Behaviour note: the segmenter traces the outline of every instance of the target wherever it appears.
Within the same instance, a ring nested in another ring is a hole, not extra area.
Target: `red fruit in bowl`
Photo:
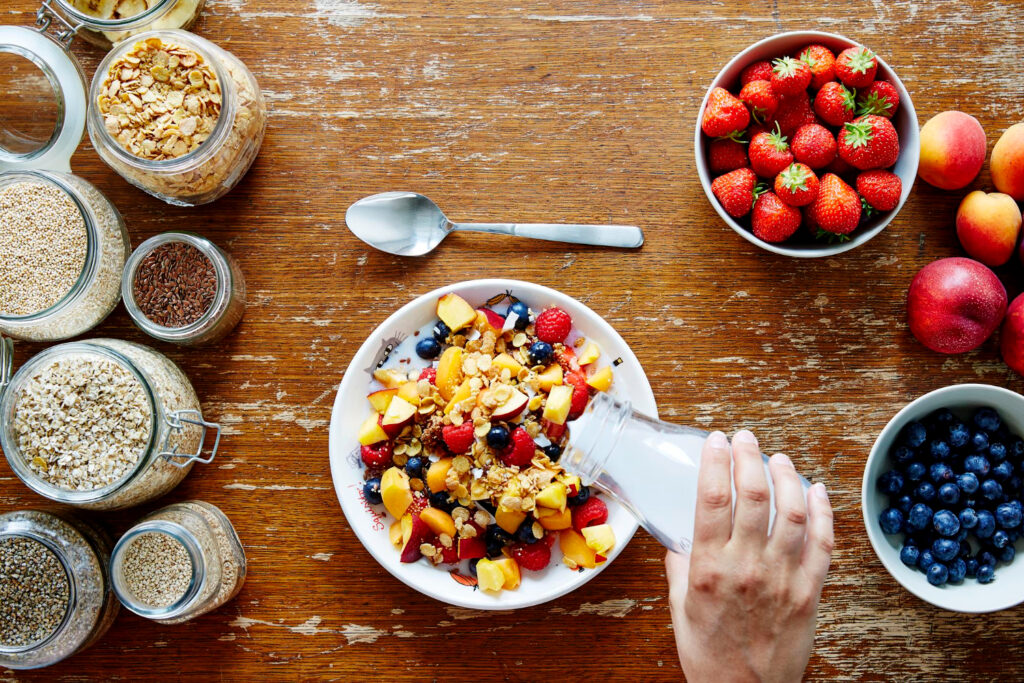
[[[806,124],[798,129],[793,138],[792,148],[794,157],[799,161],[814,169],[820,169],[832,162],[836,155],[837,144],[835,138],[829,130],[818,124]]]
[[[807,165],[795,162],[782,171],[776,178],[774,185],[775,192],[779,199],[790,206],[798,207],[810,204],[817,196],[819,189],[819,180],[812,170]]]
[[[1024,375],[1024,293],[1014,299],[1010,305],[1002,328],[1000,341],[1002,357],[1009,367],[1019,374]]]
[[[711,141],[708,148],[708,165],[712,174],[717,175],[748,166],[746,144],[730,138],[724,138]]]
[[[854,119],[856,104],[854,94],[845,86],[838,82],[832,81],[825,84],[819,91],[814,100],[814,112],[826,123],[831,126],[840,127]]]
[[[750,113],[742,101],[723,88],[717,87],[711,91],[702,119],[702,132],[711,137],[724,137],[741,132],[746,129],[750,121]]]
[[[749,147],[749,156],[750,166],[757,175],[767,178],[773,177],[792,162],[794,157],[786,138],[777,129],[773,132],[767,133],[760,133],[752,138]]]
[[[852,47],[844,50],[837,56],[835,64],[835,72],[840,81],[852,88],[858,89],[870,86],[874,80],[877,69],[877,59],[871,51],[861,47]]]
[[[854,189],[836,175],[828,173],[820,180],[818,195],[808,209],[817,227],[824,231],[841,235],[849,234],[858,226],[862,210],[860,198]]]
[[[858,192],[871,207],[879,211],[889,211],[895,209],[899,201],[902,191],[902,183],[899,176],[889,171],[883,170],[871,170],[860,173],[856,180],[856,187]]]
[[[755,80],[761,80],[770,81],[773,72],[773,68],[771,62],[767,60],[761,60],[750,65],[743,69],[740,76],[740,84],[743,86]]]
[[[712,183],[712,192],[719,201],[724,209],[731,217],[738,218],[749,213],[754,202],[757,176],[750,168],[739,169],[718,177]]]
[[[781,97],[779,101],[779,106],[775,116],[774,121],[770,122],[772,127],[777,124],[783,135],[791,137],[799,127],[806,124],[815,122],[815,115],[811,105],[810,98],[806,91],[802,91],[794,95]]]
[[[991,336],[1002,321],[1007,309],[1007,293],[1000,280],[989,268],[969,258],[955,257],[937,260],[922,268],[912,280],[907,297],[907,311],[910,330],[919,341],[931,350],[949,354],[966,352],[975,349]]]
[[[754,121],[764,121],[774,116],[779,104],[778,95],[773,91],[770,81],[756,80],[744,85],[739,94],[739,99],[747,105]]]
[[[886,81],[874,81],[871,85],[859,92],[857,98],[857,116],[873,114],[891,118],[898,111],[899,101],[899,94],[894,85]]]
[[[791,57],[784,57],[773,61],[773,71],[770,81],[772,89],[780,95],[793,95],[806,90],[812,81],[812,72],[807,63]]]
[[[752,211],[751,224],[753,234],[764,241],[775,243],[784,241],[793,235],[801,225],[802,215],[799,209],[782,202],[778,196],[772,192],[766,192],[758,197],[754,204]]]
[[[897,132],[889,119],[876,115],[864,115],[845,125],[839,134],[838,143],[839,156],[853,166],[861,170],[880,168],[887,168],[895,164],[899,156],[900,148]]]
[[[797,58],[808,65],[812,73],[811,88],[817,90],[821,88],[826,84],[835,80],[835,55],[826,47],[819,44],[813,44],[805,47],[797,53]]]

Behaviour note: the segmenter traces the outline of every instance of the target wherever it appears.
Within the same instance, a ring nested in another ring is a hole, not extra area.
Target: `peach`
[[[989,266],[1001,266],[1009,261],[1014,252],[1022,221],[1021,211],[1012,197],[1002,193],[986,193],[982,191],[970,192],[962,201],[956,215],[956,226],[957,234],[964,249],[972,257]]]
[[[940,189],[951,190],[963,188],[972,182],[980,172],[986,156],[986,139],[984,129],[974,117],[959,111],[948,111],[938,114],[924,124],[920,132],[920,157],[918,173],[923,180]]]
[[[1024,201],[1024,123],[1019,123],[1012,126],[1005,131],[994,146],[990,161],[990,171],[993,183],[999,191],[1009,195],[1017,201]]]
[[[1019,374],[1024,375],[1024,293],[1011,302],[1001,333],[1001,355],[1008,366]]]

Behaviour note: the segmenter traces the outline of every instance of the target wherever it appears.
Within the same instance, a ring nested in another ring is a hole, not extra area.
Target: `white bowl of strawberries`
[[[893,70],[872,51],[840,35],[814,31],[779,33],[754,44],[735,56],[717,75],[703,101],[696,126],[695,144],[698,173],[709,200],[725,222],[745,239],[771,252],[796,257],[831,256],[857,247],[881,232],[902,208],[916,177],[919,157],[918,123],[911,98]]]

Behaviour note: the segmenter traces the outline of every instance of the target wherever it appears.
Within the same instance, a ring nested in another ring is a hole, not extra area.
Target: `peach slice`
[[[554,482],[542,489],[535,497],[536,504],[543,507],[560,511],[565,509],[567,502],[567,489],[564,483],[560,482]]]
[[[510,534],[514,534],[525,519],[527,515],[523,512],[510,510],[503,506],[499,506],[495,513],[495,520],[498,526]]]
[[[420,517],[435,534],[439,535],[445,533],[453,538],[457,535],[454,521],[450,515],[444,511],[433,507],[428,507],[420,512]]]
[[[523,366],[508,354],[506,353],[501,353],[493,358],[491,365],[500,369],[508,369],[512,378],[517,377]]]
[[[446,490],[445,482],[448,471],[452,464],[453,458],[442,458],[436,462],[431,463],[427,473],[426,482],[428,487],[432,493],[437,493]]]
[[[501,557],[493,560],[493,564],[497,565],[502,572],[504,577],[504,582],[502,588],[506,590],[514,590],[519,587],[521,580],[521,574],[519,565],[512,557]]]
[[[397,395],[391,401],[386,412],[381,421],[380,425],[384,432],[391,437],[397,436],[405,427],[412,422],[417,412],[417,407]]]
[[[404,471],[392,466],[382,474],[381,487],[381,494],[384,506],[394,518],[401,519],[411,505],[413,498],[410,488],[409,477]]]
[[[588,342],[581,353],[578,358],[578,365],[583,366],[588,365],[599,359],[601,353],[599,347],[593,342]]]
[[[544,529],[553,531],[558,530],[570,529],[572,526],[572,519],[571,510],[567,508],[561,511],[544,509],[542,508],[538,510],[538,521]],[[549,511],[550,514],[541,514]]]
[[[555,424],[561,425],[564,424],[568,416],[571,406],[573,390],[573,386],[559,385],[551,388],[543,413],[543,418]]]
[[[398,393],[398,389],[382,389],[370,393],[367,397],[371,405],[376,412],[383,414],[386,410],[392,399]]]
[[[583,528],[582,533],[588,546],[598,555],[606,555],[609,550],[614,547],[616,541],[613,529],[609,524],[603,524]]]
[[[543,371],[537,377],[540,389],[550,392],[552,387],[563,384],[563,368],[557,363],[551,365]]]
[[[462,381],[462,363],[463,351],[460,347],[452,346],[445,350],[439,360],[435,382],[439,392],[446,401],[450,400],[456,389]]]
[[[357,439],[361,445],[369,446],[380,442],[385,441],[389,438],[387,434],[380,425],[380,421],[381,415],[377,413],[372,413],[364,422],[361,426],[358,431]]]
[[[373,377],[388,389],[396,389],[408,380],[405,374],[393,369],[386,369],[378,368],[373,372]]]
[[[572,561],[578,566],[592,569],[596,567],[596,558],[594,550],[587,545],[585,537],[574,530],[568,529],[560,532],[559,537],[559,544],[564,557]]]
[[[526,408],[529,402],[529,398],[524,394],[516,389],[512,389],[509,399],[495,409],[492,414],[493,420],[511,420],[523,412]]]
[[[436,311],[439,318],[454,332],[458,331],[475,322],[478,312],[459,295],[452,293],[441,296],[438,302]]]
[[[500,592],[503,588],[506,581],[506,575],[499,565],[487,558],[483,558],[476,564],[478,584],[481,590],[496,592]]]
[[[417,382],[409,381],[401,385],[401,386],[397,391],[397,396],[403,399],[413,405],[419,406],[420,402],[420,397],[418,389]]]
[[[613,380],[613,372],[611,366],[605,366],[596,372],[587,379],[587,384],[596,390],[601,391],[606,391],[611,387]]]

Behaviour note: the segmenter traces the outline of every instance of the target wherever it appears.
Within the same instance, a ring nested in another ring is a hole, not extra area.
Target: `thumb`
[[[670,600],[674,601],[676,595],[681,600],[686,594],[688,586],[688,580],[690,561],[690,556],[687,552],[682,554],[669,551],[666,555],[665,561],[666,567],[666,574],[670,590]]]

